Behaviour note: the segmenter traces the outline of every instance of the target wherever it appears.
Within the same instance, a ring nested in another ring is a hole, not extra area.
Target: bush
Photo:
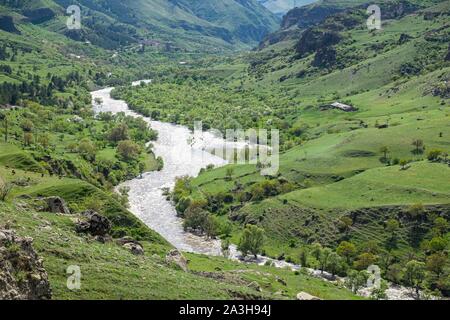
[[[117,148],[117,152],[120,157],[125,161],[128,162],[137,159],[140,153],[140,146],[134,142],[130,140],[123,140],[125,141],[120,141]]]

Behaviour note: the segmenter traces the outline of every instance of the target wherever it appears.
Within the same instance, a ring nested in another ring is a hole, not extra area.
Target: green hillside
[[[148,115],[156,115],[166,121],[189,125],[195,120],[204,120],[204,128],[276,128],[280,130],[282,149],[278,174],[272,177],[262,177],[259,165],[233,165],[217,169],[206,168],[201,175],[176,189],[173,196],[180,212],[190,222],[195,212],[207,211],[221,221],[234,221],[231,242],[238,244],[242,229],[248,224],[256,224],[264,229],[267,237],[263,252],[273,257],[300,263],[305,251],[309,257],[306,263],[317,267],[317,260],[314,256],[316,241],[335,250],[343,240],[353,242],[357,249],[349,266],[357,269],[369,261],[381,264],[386,279],[407,284],[400,274],[393,275],[393,269],[413,258],[430,265],[434,254],[445,255],[445,263],[437,277],[431,270],[425,287],[448,294],[448,227],[437,233],[433,224],[448,220],[450,196],[448,152],[450,135],[448,81],[450,74],[448,52],[450,1],[398,1],[381,3],[382,8],[395,10],[396,14],[385,14],[382,30],[369,31],[366,27],[365,7],[358,4],[352,9],[341,8],[310,27],[296,30],[298,36],[263,46],[261,50],[239,56],[232,61],[217,62],[212,73],[202,68],[159,80],[154,85],[138,88],[123,88],[116,91],[117,96],[128,101],[133,109]],[[325,107],[337,101],[353,106],[354,113]],[[398,236],[393,246],[388,224],[394,221],[398,222]],[[442,240],[441,250],[431,249],[429,244]],[[161,99],[156,93],[167,92]],[[199,95],[181,94],[198,91]],[[408,213],[415,210],[419,211],[417,216]],[[195,78],[194,74],[201,74],[203,78]],[[177,117],[167,117],[175,112]]]
[[[66,0],[32,1],[11,2],[4,0],[0,5],[7,6],[2,10],[5,15],[10,9],[17,20],[24,19],[34,24],[63,34],[77,41],[83,42],[88,41],[103,48],[116,49],[125,45],[136,45],[140,43],[158,43],[163,50],[188,50],[215,51],[249,47],[256,44],[261,38],[278,27],[278,20],[272,13],[253,0],[238,1],[232,0],[224,0],[212,2],[184,1],[143,0],[135,1],[102,1],[82,0],[77,2],[81,7],[82,30],[67,30],[65,26],[65,10],[74,3]]]

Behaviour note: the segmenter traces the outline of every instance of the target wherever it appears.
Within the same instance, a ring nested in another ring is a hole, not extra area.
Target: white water
[[[203,133],[202,140],[191,143],[193,136],[188,128],[158,121],[153,121],[149,118],[141,116],[130,110],[124,101],[111,99],[110,94],[113,88],[107,88],[91,93],[93,100],[100,98],[102,102],[101,106],[94,103],[95,112],[110,112],[115,113],[124,112],[125,114],[142,118],[150,124],[151,128],[158,132],[158,140],[153,143],[153,150],[156,156],[162,157],[164,161],[164,166],[162,170],[144,174],[142,178],[138,178],[125,182],[122,186],[128,186],[130,190],[129,194],[130,210],[147,225],[161,235],[177,248],[183,251],[214,255],[221,255],[221,246],[219,240],[207,240],[203,237],[184,232],[182,225],[182,219],[178,217],[173,206],[163,194],[163,188],[172,188],[177,177],[186,176],[197,176],[200,170],[210,164],[217,166],[225,165],[226,161],[205,151],[205,146],[210,146],[216,143],[218,138],[208,133]],[[134,86],[141,82],[135,82]]]

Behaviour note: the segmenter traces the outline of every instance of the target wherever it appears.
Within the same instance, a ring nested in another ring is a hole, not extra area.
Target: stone
[[[54,213],[70,214],[70,211],[65,201],[60,197],[55,197],[49,197],[44,199],[46,203],[47,207],[45,210]]]
[[[144,255],[144,251],[143,247],[139,244],[134,243],[132,242],[128,242],[123,245],[123,247],[129,250],[132,254],[137,255]]]
[[[33,239],[29,237],[18,237],[14,231],[7,229],[0,229],[0,300],[46,300],[51,299],[52,295],[47,273],[44,268],[42,259],[39,258],[32,245]]]
[[[180,267],[183,271],[187,272],[188,271],[187,262],[186,258],[177,250],[176,249],[172,249],[166,256],[166,262],[170,264],[172,263]]]
[[[81,214],[88,219],[84,221],[79,221],[76,226],[76,231],[79,233],[88,233],[94,236],[104,237],[110,233],[111,227],[111,223],[108,218],[105,217],[92,210],[88,210]]]
[[[309,294],[310,293],[303,292],[301,292],[297,294],[297,300],[308,301],[321,300],[323,300],[319,298]]]

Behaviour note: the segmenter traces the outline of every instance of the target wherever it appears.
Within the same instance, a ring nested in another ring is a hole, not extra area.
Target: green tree
[[[441,252],[439,253],[435,253],[427,257],[426,264],[426,269],[431,272],[435,274],[438,278],[443,274],[448,260],[448,258],[445,253]]]
[[[24,145],[26,146],[30,146],[33,142],[33,134],[29,132],[24,132],[23,141],[24,139]]]
[[[428,160],[432,161],[436,161],[440,159],[439,158],[443,152],[441,150],[435,149],[429,152],[427,156]]]
[[[300,263],[302,267],[308,267],[308,251],[304,248],[303,247],[300,251],[299,256]]]
[[[331,252],[328,257],[327,266],[327,271],[328,271],[334,276],[338,271],[341,265],[341,260],[340,256],[336,253],[335,252]]]
[[[360,289],[366,285],[369,276],[367,272],[365,271],[350,270],[347,275],[347,277],[345,281],[345,285],[348,289],[352,290],[352,292],[356,294],[358,291]]]
[[[122,123],[111,129],[108,135],[108,139],[112,142],[114,143],[118,143],[120,141],[128,140],[129,138],[128,131],[128,127],[126,124]]]
[[[434,221],[433,229],[433,233],[438,236],[442,236],[446,233],[449,228],[449,224],[447,220],[445,218],[441,217],[437,217]]]
[[[344,216],[339,219],[338,227],[340,231],[345,233],[347,235],[350,230],[353,223],[353,221],[350,217],[346,216]]]
[[[253,254],[256,258],[261,251],[262,247],[264,243],[264,230],[254,225],[247,225],[243,232],[238,245],[238,250],[241,251],[244,256],[248,255],[249,253]]]
[[[94,144],[90,139],[86,138],[84,139],[82,139],[79,144],[77,150],[85,159],[90,160],[95,160],[96,148]]]
[[[416,292],[416,295],[419,296],[419,292],[425,278],[425,263],[417,261],[418,260],[412,260],[407,263],[405,268],[404,271],[404,279],[406,283],[406,284],[414,288]]]
[[[226,170],[226,180],[231,181],[232,179],[232,177],[234,173],[234,169],[232,167],[228,167]]]
[[[123,140],[125,141],[120,141],[117,147],[117,152],[120,157],[124,160],[128,162],[132,161],[137,159],[141,151],[140,146],[134,142],[130,140]]]
[[[389,147],[385,146],[382,146],[380,149],[380,151],[383,155],[383,160],[386,161],[388,160],[388,155],[390,152],[390,151]]]
[[[8,118],[6,114],[4,113],[0,113],[0,121],[4,122],[3,123],[4,129],[4,140],[6,144],[8,141]]]
[[[377,258],[374,254],[367,252],[366,252],[359,255],[354,263],[354,265],[355,269],[360,270],[364,270],[368,268],[369,266],[374,264],[377,259]]]
[[[415,148],[414,153],[417,154],[423,153],[424,145],[424,144],[423,140],[419,139],[414,139],[412,143],[412,144]]]
[[[403,159],[402,160],[401,159],[399,163],[400,165],[402,170],[405,170],[407,165],[408,165],[409,162],[407,161],[409,160]]]
[[[320,251],[319,256],[319,264],[322,274],[327,267],[329,262],[329,259],[333,251],[329,248],[324,248]]]
[[[344,241],[340,243],[336,250],[336,251],[340,256],[345,258],[348,264],[351,264],[352,259],[353,259],[356,254],[356,246],[352,243],[350,242]]]

